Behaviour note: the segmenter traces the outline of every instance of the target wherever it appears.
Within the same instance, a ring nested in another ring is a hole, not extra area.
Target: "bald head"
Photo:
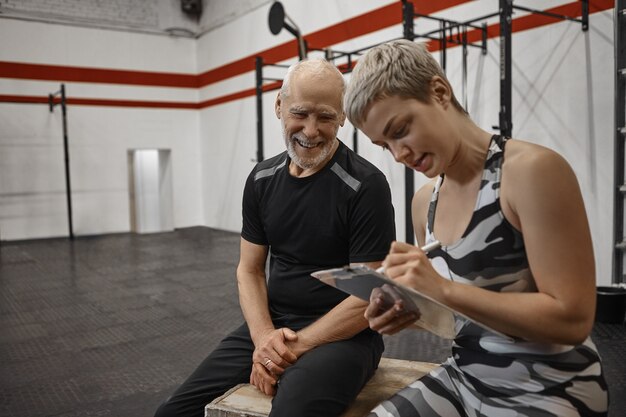
[[[326,60],[317,58],[300,61],[290,66],[284,79],[280,92],[281,98],[286,98],[290,93],[290,88],[296,78],[297,79],[314,83],[319,83],[335,85],[340,94],[341,101],[345,92],[346,86],[343,76],[339,70],[332,64]]]
[[[281,89],[276,98],[275,109],[276,115],[281,121],[284,138],[290,160],[290,174],[297,176],[308,176],[318,171],[328,162],[340,144],[336,137],[338,130],[345,123],[345,113],[343,109],[343,98],[345,83],[342,74],[330,62],[320,59],[300,61],[289,68]]]

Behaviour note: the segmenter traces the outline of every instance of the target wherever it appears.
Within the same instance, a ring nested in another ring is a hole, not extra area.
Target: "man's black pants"
[[[318,347],[304,354],[290,367],[286,369],[278,384],[276,396],[272,400],[271,417],[326,417],[339,416],[351,403],[376,370],[384,348],[381,335],[367,329],[350,339],[326,344]],[[200,417],[204,416],[204,407],[214,399],[222,395],[229,389],[240,383],[248,383],[251,371],[254,346],[249,333],[248,326],[244,324],[227,336],[178,389],[158,408],[155,417],[180,417],[185,416]],[[275,320],[276,327],[288,327],[294,330],[304,327],[304,323],[294,323],[292,318],[287,323],[282,320]]]

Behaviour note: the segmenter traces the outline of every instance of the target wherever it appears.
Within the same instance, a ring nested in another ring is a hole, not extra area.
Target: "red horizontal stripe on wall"
[[[80,105],[103,106],[126,107],[160,108],[177,109],[199,109],[200,107],[199,103],[179,102],[153,101],[129,100],[90,99],[77,98],[67,98],[67,105]]]
[[[48,104],[48,97],[36,96],[31,96],[9,95],[0,95],[0,102],[7,103],[43,103]]]
[[[187,88],[198,88],[198,76],[194,74],[160,73],[156,72],[102,69],[36,64],[30,64],[0,61],[0,77],[20,79],[95,83],[125,84]]]
[[[112,107],[131,107],[154,108],[177,109],[201,109],[200,103],[176,102],[154,101],[128,100],[92,99],[88,98],[74,98],[68,97],[66,103],[70,105],[97,106]],[[0,102],[9,103],[19,103],[44,104],[48,105],[48,97],[34,96],[8,95],[0,95]],[[60,102],[60,98],[54,98],[55,104]]]
[[[251,96],[256,95],[255,88],[252,88],[235,93],[204,101],[202,101],[199,105],[200,108],[204,108],[232,101]]]
[[[308,44],[309,48],[320,49],[386,28],[402,22],[402,2],[397,2],[374,10],[304,36]],[[262,56],[265,62],[276,63],[298,56],[298,49],[296,40],[294,40],[243,58],[215,69],[204,72],[199,77],[199,86],[202,87],[255,69],[255,56]],[[423,2],[415,6],[415,11],[422,14],[431,14],[464,3],[470,0],[441,0],[434,2]]]

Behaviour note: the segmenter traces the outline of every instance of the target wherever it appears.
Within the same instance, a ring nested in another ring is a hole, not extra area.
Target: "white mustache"
[[[294,133],[291,137],[292,140],[296,140],[306,145],[313,145],[316,143],[314,142],[309,140],[309,138],[301,132]]]
[[[304,133],[300,132],[292,134],[291,136],[291,140],[297,142],[302,146],[306,147],[307,148],[313,148],[317,146],[319,142],[310,140],[309,139]]]

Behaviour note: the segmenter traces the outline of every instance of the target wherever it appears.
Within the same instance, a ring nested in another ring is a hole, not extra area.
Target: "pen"
[[[429,243],[425,245],[420,248],[425,254],[427,254],[431,251],[437,249],[441,247],[441,245],[440,241],[436,240],[434,241]],[[376,272],[380,273],[384,273],[385,269],[383,265],[377,269],[376,268]]]

